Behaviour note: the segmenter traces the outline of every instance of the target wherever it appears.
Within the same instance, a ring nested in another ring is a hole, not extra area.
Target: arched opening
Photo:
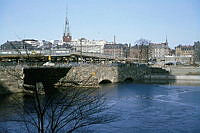
[[[113,82],[111,81],[106,79],[104,81],[103,79],[100,83],[99,81],[99,84],[108,84]]]
[[[127,78],[123,81],[126,82],[133,82],[134,81],[133,78],[129,77],[130,78]]]

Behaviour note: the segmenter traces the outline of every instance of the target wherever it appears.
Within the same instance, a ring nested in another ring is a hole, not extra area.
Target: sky
[[[82,37],[93,40],[100,40],[113,41],[113,37],[115,34],[117,43],[132,43],[132,45],[141,38],[144,38],[156,43],[165,42],[167,36],[170,48],[180,44],[187,45],[191,45],[196,41],[200,40],[200,0],[0,0],[0,45],[8,40],[20,40],[25,38],[43,40],[54,40],[61,39],[63,34],[66,9],[66,5],[68,5],[68,16],[70,23],[70,30],[74,39]]]

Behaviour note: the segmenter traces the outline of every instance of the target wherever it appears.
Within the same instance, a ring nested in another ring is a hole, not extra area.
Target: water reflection
[[[37,132],[38,130],[42,132],[71,132],[75,131],[80,128],[96,124],[104,124],[112,122],[117,118],[114,114],[109,113],[107,109],[109,108],[104,103],[104,99],[102,93],[99,93],[99,90],[94,88],[62,88],[60,89],[53,92],[55,93],[49,92],[44,95],[39,94],[38,91],[29,94],[25,94],[20,97],[22,101],[18,99],[17,95],[9,100],[9,105],[14,112],[12,116],[6,117],[0,117],[1,121],[8,123],[8,129],[11,125],[18,133],[22,128],[28,132]],[[14,126],[17,122],[17,124],[22,123],[18,127]],[[4,124],[0,123],[1,127]]]
[[[131,132],[153,133],[157,132],[161,133],[172,132],[179,132],[177,133],[190,132],[194,133],[200,131],[199,122],[200,124],[200,87],[200,83],[195,82],[187,84],[185,81],[183,85],[181,81],[173,84],[150,84],[149,82],[143,83],[130,83],[118,84],[110,84],[102,85],[101,89],[101,93],[106,93],[105,97],[107,98],[106,103],[107,105],[112,107],[110,111],[115,114],[119,116],[119,120],[108,124],[102,124],[89,127],[80,131],[81,132],[93,132],[97,133],[106,132],[118,132],[133,133]],[[1,119],[5,112],[9,112],[9,109],[5,105],[10,100],[9,96],[1,96],[0,109],[1,116],[0,119]],[[21,96],[25,105],[29,105],[30,101],[28,101],[29,97],[25,96]],[[13,113],[8,113],[10,117]],[[0,124],[1,128],[4,125]],[[13,126],[8,124],[7,126]]]

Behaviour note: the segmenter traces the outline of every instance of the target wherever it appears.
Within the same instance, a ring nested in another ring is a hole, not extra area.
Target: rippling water
[[[112,107],[108,110],[118,115],[119,117],[117,121],[108,124],[102,125],[97,125],[91,126],[87,129],[82,130],[82,132],[94,132],[100,133],[104,132],[109,133],[109,132],[130,133],[189,133],[200,133],[200,86],[195,84],[194,86],[190,84],[189,86],[185,85],[168,85],[150,84],[128,83],[123,84],[111,84],[102,86],[102,91],[106,93],[107,100],[106,104]],[[3,117],[5,110],[10,110],[5,105],[9,98],[10,97],[1,97],[0,106],[0,117]],[[0,124],[1,128],[3,125],[4,127],[9,126],[6,124]],[[7,113],[8,116],[12,116],[12,113]],[[9,125],[10,129],[14,125]]]

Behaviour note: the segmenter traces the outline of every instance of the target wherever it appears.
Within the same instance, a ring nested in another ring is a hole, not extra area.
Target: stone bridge
[[[172,69],[169,73],[169,71],[161,68],[157,68],[149,67],[143,64],[135,64],[123,64],[113,65],[115,64],[107,65],[96,65],[92,64],[84,65],[73,66],[59,67],[56,66],[52,67],[21,67],[23,66],[0,67],[0,93],[11,93],[22,92],[26,89],[34,88],[39,83],[38,85],[43,85],[45,89],[50,89],[56,87],[98,87],[102,83],[110,82],[112,83],[128,81],[145,80],[167,80],[174,81],[179,79],[182,80],[187,80],[192,81],[194,80],[199,82],[200,78],[199,73],[199,69],[187,68],[188,70],[182,68],[180,69],[186,71],[185,75],[177,75],[180,73],[174,74],[174,71],[178,72],[178,70]]]
[[[93,87],[94,86],[98,86],[99,84],[108,82],[112,83],[123,82],[129,80],[133,81],[136,80],[141,80],[145,78],[143,77],[149,73],[149,67],[145,66],[147,65],[133,64],[121,64],[119,65],[87,65],[72,67],[66,75],[65,77],[64,77],[60,80],[59,81],[57,85],[64,85],[69,86],[74,84],[82,86],[89,86]]]
[[[68,87],[66,86],[73,87],[98,87],[99,84],[108,82],[113,83],[128,81],[133,81],[146,79],[147,75],[158,74],[158,75],[163,74],[168,74],[168,72],[161,68],[151,68],[146,65],[142,64],[135,64],[125,64],[97,65],[91,64],[74,66],[58,67],[60,66],[48,67],[44,66],[40,67],[6,67],[0,68],[0,93],[8,91],[12,93],[13,92],[20,92],[26,89],[35,88],[37,83],[42,84],[45,88],[50,89],[56,87]]]
[[[53,86],[60,87],[58,86],[81,87],[97,87],[102,83],[111,82],[109,83],[123,82],[129,80],[133,81],[136,80],[140,80],[144,79],[144,76],[148,74],[149,70],[149,67],[145,65],[141,64],[129,64],[107,65],[97,65],[90,64],[86,65],[73,66],[63,67],[31,67],[25,68],[23,69],[24,77],[24,86],[34,86],[39,82],[43,84],[45,88],[49,88]]]

